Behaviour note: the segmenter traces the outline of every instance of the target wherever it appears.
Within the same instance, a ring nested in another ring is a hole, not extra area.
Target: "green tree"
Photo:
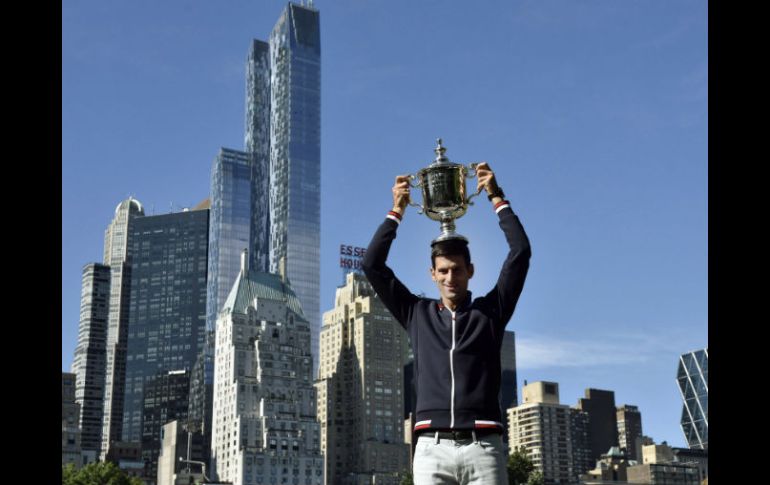
[[[544,485],[544,478],[543,473],[538,470],[534,470],[529,476],[526,485]]]
[[[414,485],[413,476],[411,471],[406,471],[400,483],[400,485]]]
[[[76,471],[72,463],[62,467],[62,485],[142,485],[142,481],[138,478],[134,477],[128,477],[124,471],[119,469],[116,465],[110,462],[97,462],[91,463]]]
[[[509,485],[526,485],[531,473],[532,473],[535,468],[534,464],[527,454],[524,447],[520,447],[509,456],[507,466]]]

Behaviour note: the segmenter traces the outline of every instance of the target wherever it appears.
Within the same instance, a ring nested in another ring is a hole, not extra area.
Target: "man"
[[[517,216],[513,213],[488,164],[483,162],[477,166],[478,190],[485,188],[499,218],[499,223],[510,248],[495,287],[484,296],[473,299],[467,288],[474,271],[467,244],[458,239],[432,244],[430,275],[439,288],[440,301],[417,297],[402,284],[386,264],[387,256],[409,201],[408,177],[399,175],[393,188],[393,207],[373,237],[363,259],[363,270],[382,301],[409,334],[415,362],[414,371],[417,395],[415,433],[418,437],[415,449],[413,472],[415,484],[463,484],[492,485],[507,484],[507,458],[502,440],[504,421],[499,400],[501,373],[500,351],[505,327],[513,313],[527,274],[531,252],[529,242]]]

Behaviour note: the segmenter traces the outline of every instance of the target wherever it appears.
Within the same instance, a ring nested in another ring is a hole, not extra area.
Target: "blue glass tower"
[[[275,273],[285,272],[301,303],[303,311],[311,325],[311,346],[314,359],[314,374],[318,363],[318,342],[321,324],[320,317],[320,31],[319,12],[312,7],[289,3],[276,23],[268,42],[253,40],[247,59],[246,72],[246,121],[245,150],[252,155],[252,213],[250,233],[249,263],[254,270]]]
[[[249,255],[251,267],[257,271],[267,272],[269,268],[269,246],[270,242],[269,219],[269,200],[270,178],[269,170],[270,158],[270,64],[269,43],[254,39],[248,55],[246,66],[246,122],[245,149],[253,157],[251,163],[251,219]]]
[[[270,198],[270,272],[280,273],[283,265],[290,282],[300,300],[303,311],[311,326],[311,346],[314,359],[314,374],[318,367],[320,323],[320,31],[319,12],[313,8],[289,3],[271,33],[269,44],[271,72],[270,111]]]
[[[250,247],[250,222],[252,211],[252,199],[251,180],[252,160],[250,155],[244,152],[222,148],[213,163],[211,175],[211,200],[209,234],[209,257],[207,283],[206,326],[207,332],[214,332],[216,325],[216,318],[240,272],[240,255],[243,250]]]
[[[708,449],[708,349],[695,351],[682,355],[679,360],[677,380],[684,404],[682,412],[681,425],[684,434],[690,448]]]

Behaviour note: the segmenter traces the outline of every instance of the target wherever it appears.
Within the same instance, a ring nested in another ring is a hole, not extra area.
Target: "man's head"
[[[469,279],[473,276],[474,268],[471,262],[469,249],[465,241],[455,239],[440,242],[433,244],[431,254],[432,266],[430,270],[432,279],[436,282],[443,302],[450,301],[457,305],[461,304],[466,297]]]

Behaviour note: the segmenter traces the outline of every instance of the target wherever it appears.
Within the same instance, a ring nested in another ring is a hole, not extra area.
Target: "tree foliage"
[[[529,476],[526,485],[544,485],[544,478],[543,473],[538,470],[534,470]]]
[[[524,447],[521,447],[509,455],[507,466],[509,485],[529,485],[528,482],[530,476],[535,469],[534,463],[532,461],[527,455]]]
[[[126,473],[111,462],[95,462],[87,465],[80,469],[75,469],[74,465],[70,464],[62,467],[62,485],[142,485],[142,481],[138,478],[134,477],[129,477]]]
[[[406,471],[400,483],[400,485],[414,485],[413,476],[411,471]]]

